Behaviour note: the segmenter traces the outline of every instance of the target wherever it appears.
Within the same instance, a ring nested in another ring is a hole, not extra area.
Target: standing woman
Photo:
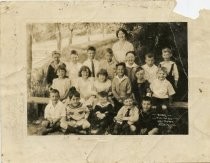
[[[117,30],[116,35],[119,40],[114,44],[112,48],[114,56],[118,63],[119,62],[125,62],[125,57],[127,52],[130,51],[134,51],[134,49],[133,44],[127,41],[128,34],[126,30],[122,28],[121,28]]]

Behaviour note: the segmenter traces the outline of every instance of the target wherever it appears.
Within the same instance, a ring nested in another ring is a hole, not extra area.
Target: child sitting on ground
[[[139,117],[138,127],[139,127],[138,129],[141,135],[151,135],[158,134],[158,124],[156,120],[155,120],[153,116],[152,103],[152,99],[149,97],[145,97],[142,99],[140,112]]]
[[[127,75],[131,82],[133,82],[135,78],[135,72],[136,70],[139,66],[134,62],[135,60],[135,53],[134,51],[130,51],[126,53],[126,65]]]
[[[134,105],[134,101],[132,97],[133,96],[129,96],[129,97],[124,98],[124,105],[118,112],[116,117],[114,117],[115,123],[113,134],[125,135],[134,134],[136,133],[136,122],[138,121],[139,117],[139,109]]]
[[[116,74],[117,74],[114,78],[112,82],[112,91],[114,98],[114,103],[116,111],[117,112],[123,106],[123,102],[125,98],[126,97],[131,95],[131,84],[129,78],[125,75],[126,73],[126,66],[124,62],[123,62],[116,64]]]
[[[92,127],[91,133],[94,134],[105,134],[109,126],[112,124],[114,115],[114,111],[113,107],[109,101],[108,100],[108,93],[104,91],[98,93],[98,102],[95,107],[91,114],[91,129]]]
[[[62,117],[61,123],[60,125],[64,132],[67,133],[73,133],[88,134],[88,129],[89,131],[90,124],[88,121],[89,111],[87,107],[83,105],[80,101],[80,94],[76,89],[75,87],[71,87],[69,93],[69,103],[66,104],[66,115],[63,119]]]
[[[79,58],[79,56],[76,50],[72,50],[70,54],[70,62],[66,63],[68,74],[68,75],[72,82],[72,84],[74,87],[78,78],[78,73],[80,69],[82,66],[82,64],[78,62]]]
[[[160,67],[165,67],[167,71],[167,75],[166,79],[171,83],[174,88],[177,88],[178,81],[179,77],[179,75],[176,63],[172,61],[171,62],[172,53],[171,49],[167,47],[165,48],[163,48],[162,51],[162,57],[164,61],[160,62]]]
[[[56,89],[59,91],[60,95],[60,99],[61,101],[65,99],[66,98],[67,98],[69,90],[71,86],[71,82],[69,78],[67,77],[66,76],[66,68],[62,66],[59,66],[57,70],[57,72],[58,78],[53,79],[53,82],[51,88]]]
[[[158,68],[154,63],[154,55],[151,53],[149,53],[145,55],[145,63],[147,64],[142,65],[142,67],[145,71],[145,79],[149,81],[151,83],[154,79],[158,78],[156,76]]]
[[[168,106],[172,101],[172,95],[176,94],[175,93],[174,89],[170,82],[166,79],[167,73],[167,69],[164,67],[160,67],[157,72],[157,79],[153,80],[153,81],[150,86],[151,92],[152,90],[153,104],[156,106],[164,108]]]
[[[103,69],[107,70],[108,74],[108,77],[111,81],[114,77],[116,72],[116,65],[117,63],[113,57],[113,52],[111,48],[107,48],[105,52],[105,59],[101,60],[99,65],[99,69]]]
[[[60,52],[56,51],[53,51],[52,54],[53,61],[51,63],[48,67],[46,77],[46,79],[45,79],[49,87],[52,83],[53,79],[54,79],[58,77],[57,75],[57,71],[58,67],[62,65],[64,68],[66,65],[64,63],[60,61],[60,54],[61,56]]]
[[[59,100],[60,96],[59,95],[59,91],[55,89],[52,89],[50,92],[50,100],[48,104],[45,109],[44,114],[44,120],[42,122],[42,128],[39,132],[39,134],[44,135],[46,135],[53,132],[58,131],[59,131],[60,127],[60,121],[64,116],[65,118],[65,107],[63,103]]]
[[[141,102],[142,98],[146,96],[151,93],[150,86],[149,82],[144,78],[144,76],[145,72],[143,68],[139,67],[136,69],[135,76],[136,77],[132,84],[132,91],[134,95],[135,99],[137,103]]]

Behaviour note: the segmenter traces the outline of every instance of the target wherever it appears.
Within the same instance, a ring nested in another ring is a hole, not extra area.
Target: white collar
[[[131,65],[129,65],[126,61],[126,67],[130,68],[134,68],[139,66],[135,63],[134,63]]]
[[[109,105],[111,103],[107,101],[107,103],[106,103],[102,105],[102,104],[98,102],[97,105],[103,107],[105,107]]]
[[[116,78],[120,81],[118,82],[122,82],[123,80],[129,78],[125,75],[121,78],[117,77],[119,76],[117,74]]]

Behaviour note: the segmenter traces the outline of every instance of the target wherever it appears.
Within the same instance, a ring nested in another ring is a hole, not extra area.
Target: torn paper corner
[[[175,12],[182,15],[186,17],[188,17],[192,19],[195,19],[199,17],[199,11],[204,9],[208,9],[209,11],[210,7],[210,1],[208,0],[202,0],[196,1],[198,0],[193,1],[181,0],[175,0],[177,1],[177,5],[175,6],[174,11]]]

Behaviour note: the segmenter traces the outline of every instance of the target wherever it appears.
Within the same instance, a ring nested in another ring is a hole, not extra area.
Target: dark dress
[[[113,123],[114,111],[113,107],[110,103],[106,104],[108,105],[102,106],[99,104],[96,105],[94,110],[92,110],[90,118],[91,124],[91,128],[94,129],[98,129],[99,131],[97,132],[102,133],[104,133],[109,126]],[[99,119],[97,116],[96,112],[99,112],[106,115],[103,119]]]
[[[146,96],[146,95],[149,91],[150,87],[149,87],[150,85],[148,81],[146,80],[142,83],[137,83],[137,80],[135,80],[132,84],[132,91],[134,94],[135,99],[138,104],[141,103],[141,99]]]

